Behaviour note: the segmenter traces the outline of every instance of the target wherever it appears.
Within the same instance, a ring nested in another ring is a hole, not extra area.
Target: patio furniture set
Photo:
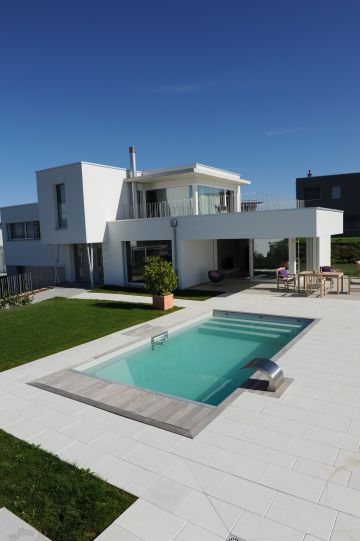
[[[300,293],[302,290],[306,294],[311,294],[316,291],[319,291],[321,297],[325,295],[329,289],[333,289],[336,283],[336,293],[344,292],[344,273],[329,266],[324,266],[318,271],[313,270],[311,271],[306,270],[298,273],[289,273],[285,267],[281,267],[276,270],[277,288],[278,290],[282,284],[286,290],[292,289]],[[360,284],[360,261],[356,261],[356,265],[359,276],[359,278],[353,277],[348,277],[348,294],[355,290]]]

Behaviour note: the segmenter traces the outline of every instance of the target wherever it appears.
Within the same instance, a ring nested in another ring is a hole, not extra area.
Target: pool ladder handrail
[[[267,391],[275,392],[283,383],[285,379],[282,369],[273,361],[269,359],[265,358],[255,358],[241,368],[255,368],[266,376],[268,380],[268,384]]]
[[[151,349],[154,350],[156,346],[163,345],[168,338],[168,331],[164,331],[160,333],[151,337]]]

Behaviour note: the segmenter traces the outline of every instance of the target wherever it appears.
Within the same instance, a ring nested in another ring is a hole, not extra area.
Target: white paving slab
[[[4,507],[0,509],[0,541],[49,541],[48,538],[41,534],[35,529],[5,508]]]
[[[360,344],[358,325],[359,302],[351,300],[273,297],[259,293],[255,295],[241,293],[204,302],[191,302],[186,309],[167,315],[149,323],[159,326],[168,327],[207,313],[214,308],[299,317],[320,318],[319,322],[278,360],[286,375],[296,380],[279,399],[248,392],[241,395],[215,420],[193,440],[105,412],[75,401],[26,386],[27,382],[65,367],[71,368],[107,351],[128,344],[135,338],[119,332],[13,369],[0,374],[0,426],[18,437],[41,445],[66,460],[87,467],[110,482],[139,496],[139,500],[98,537],[102,541],[121,539],[128,541],[214,541],[225,540],[230,532],[247,541],[346,541],[360,538],[360,361],[357,355]]]

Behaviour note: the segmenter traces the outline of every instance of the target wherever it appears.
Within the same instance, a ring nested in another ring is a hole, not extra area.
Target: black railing
[[[0,276],[0,298],[34,291],[43,288],[55,286],[55,276],[54,269],[47,268],[45,269],[36,269],[34,271],[4,276]],[[64,269],[58,269],[58,274],[61,276],[63,273],[59,272]]]

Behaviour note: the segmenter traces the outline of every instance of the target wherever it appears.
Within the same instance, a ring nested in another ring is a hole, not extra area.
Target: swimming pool
[[[94,377],[163,394],[214,406],[219,404],[254,373],[255,369],[241,369],[245,364],[256,357],[271,358],[287,345],[313,321],[309,319],[272,316],[235,312],[228,312],[216,310],[212,316],[171,334],[168,340],[152,349],[149,343],[121,354],[113,355],[103,362],[99,361],[93,366],[84,367],[83,372]]]

